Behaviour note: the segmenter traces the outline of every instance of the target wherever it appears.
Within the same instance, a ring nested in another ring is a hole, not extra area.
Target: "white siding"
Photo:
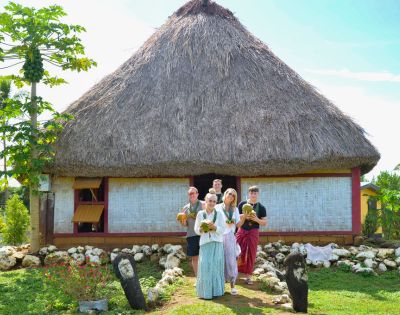
[[[183,205],[187,203],[187,190],[189,186],[189,179],[182,179],[178,178],[170,179],[163,178],[157,179],[114,178],[109,178],[109,185],[108,229],[112,233],[137,232],[181,232],[186,230],[176,222],[176,215]]]
[[[73,186],[74,178],[70,177],[57,177],[53,179],[52,190],[55,194],[54,215],[54,233],[73,233],[73,225],[71,221],[73,216],[74,210],[74,191],[72,187]]]
[[[267,208],[268,226],[262,231],[350,231],[352,228],[352,200],[351,177],[306,177],[304,178],[241,178],[241,184],[242,200],[246,199],[248,188],[253,185],[257,185],[260,189],[260,201]]]

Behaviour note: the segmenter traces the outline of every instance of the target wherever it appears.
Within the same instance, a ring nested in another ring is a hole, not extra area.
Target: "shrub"
[[[2,229],[1,228],[3,240],[4,244],[18,245],[28,240],[26,235],[29,227],[30,221],[30,217],[27,209],[17,195],[13,195],[12,197],[7,200],[5,211],[5,223]]]
[[[48,283],[60,289],[65,294],[78,301],[92,301],[107,298],[104,288],[114,279],[109,266],[102,266],[94,264],[87,264],[82,266],[78,266],[73,263],[69,265],[50,266],[45,273],[46,279]]]

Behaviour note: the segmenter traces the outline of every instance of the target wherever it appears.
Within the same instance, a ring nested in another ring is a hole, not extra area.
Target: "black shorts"
[[[199,244],[200,240],[200,236],[194,236],[186,238],[187,242],[187,256],[198,256],[200,247]]]

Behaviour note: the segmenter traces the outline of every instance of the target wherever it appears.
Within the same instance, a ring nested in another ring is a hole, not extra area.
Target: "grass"
[[[369,314],[388,315],[395,315],[400,314],[400,274],[396,271],[388,272],[378,277],[357,275],[343,269],[332,269],[310,270],[309,275],[309,314],[316,315],[365,315]],[[181,315],[212,314],[218,315],[241,314],[288,314],[273,305],[272,300],[274,296],[269,292],[263,292],[263,286],[259,283],[249,286],[240,281],[238,285],[239,295],[234,297],[229,294],[211,301],[200,300],[196,297],[193,285],[195,277],[189,276],[170,287],[162,298],[166,303],[146,314],[153,315],[157,314],[172,315],[177,314]],[[22,269],[0,273],[0,314],[76,314],[77,303],[61,293],[56,287],[50,287],[45,283],[42,269]],[[102,314],[145,314],[144,312],[134,311],[130,309],[119,281],[115,279],[107,288],[110,298],[110,311]],[[154,286],[161,277],[162,271],[156,263],[146,262],[137,265],[143,292],[146,294],[148,288]],[[188,263],[184,262],[182,266],[186,274],[190,274],[191,269]]]

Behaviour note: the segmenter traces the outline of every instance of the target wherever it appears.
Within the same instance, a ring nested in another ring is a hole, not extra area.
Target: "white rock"
[[[151,250],[154,252],[157,252],[159,249],[160,248],[158,244],[154,244],[151,246]]]
[[[395,260],[396,263],[399,267],[400,265],[400,257],[397,257]]]
[[[15,252],[12,256],[13,257],[18,261],[16,262],[21,262],[25,256],[26,254],[27,253],[20,251]]]
[[[68,250],[67,252],[69,252],[67,253],[71,255],[77,253],[77,248],[73,247],[69,249]]]
[[[99,248],[94,248],[92,251],[92,255],[99,256],[101,256],[104,252],[104,250]]]
[[[82,254],[83,253],[85,252],[85,248],[81,246],[78,246],[77,248],[77,252]]]
[[[276,261],[279,263],[283,263],[283,262],[285,259],[285,255],[281,253],[278,253],[275,257]]]
[[[48,252],[51,253],[57,251],[57,247],[53,245],[50,245],[48,248]]]
[[[183,269],[178,267],[175,267],[171,270],[173,270],[176,276],[182,277],[183,275]]]
[[[174,254],[178,252],[183,252],[183,247],[180,245],[173,245],[168,249],[170,250],[166,253],[174,253]]]
[[[113,262],[118,255],[118,253],[116,253],[112,252],[110,255],[111,262]]]
[[[358,253],[356,257],[357,259],[362,261],[368,258],[372,259],[375,258],[376,254],[372,251],[365,251]]]
[[[322,267],[324,263],[322,262],[324,261],[313,261],[312,264],[313,266],[318,267]]]
[[[394,255],[395,251],[394,249],[388,248],[380,248],[378,251],[377,256],[378,258],[385,259]]]
[[[166,256],[162,256],[159,261],[159,265],[163,268],[165,269],[165,266],[167,258]]]
[[[262,246],[261,245],[257,245],[257,252],[263,251],[262,250]]]
[[[268,258],[268,256],[265,252],[261,251],[258,251],[256,256],[259,257],[263,258],[264,260]]]
[[[175,253],[169,253],[166,259],[165,265],[165,269],[173,269],[175,267],[179,267],[180,262],[179,258],[178,258],[173,254]]]
[[[164,254],[165,253],[170,253],[170,247],[172,247],[172,244],[165,244],[163,247]]]
[[[323,265],[325,268],[330,268],[331,264],[329,261],[325,261],[324,260]]]
[[[311,265],[312,263],[312,261],[310,259],[306,258],[306,260],[305,260],[307,265]]]
[[[348,260],[344,260],[342,261],[338,261],[337,264],[338,267],[344,265],[342,266],[346,266],[350,267],[355,265],[354,263]]]
[[[351,255],[350,251],[349,251],[345,249],[333,249],[332,252],[332,254],[334,254],[338,256],[339,257],[349,257]]]
[[[286,311],[293,311],[292,303],[287,303],[280,305],[280,308]]]
[[[72,257],[75,264],[79,266],[84,264],[86,259],[85,260],[85,256],[81,253],[74,253],[70,256]]]
[[[371,268],[376,268],[377,266],[377,262],[372,259],[368,258],[364,260],[364,263],[366,267]]]
[[[100,257],[96,255],[93,255],[89,254],[91,255],[86,255],[86,259],[87,257],[89,261],[87,261],[93,264],[101,264]]]
[[[133,245],[131,251],[131,252],[134,256],[135,254],[141,252],[141,246],[137,245]]]
[[[360,245],[359,247],[359,251],[367,251],[372,250],[372,247],[371,247],[364,245]]]
[[[112,251],[112,253],[117,253],[121,252],[121,249],[119,248],[114,248]]]
[[[127,248],[123,248],[121,251],[122,253],[133,254],[132,250]]]
[[[351,266],[351,270],[354,272],[358,272],[356,271],[363,267],[360,265],[362,264],[358,263],[356,264]]]
[[[387,268],[385,264],[384,263],[380,263],[378,267],[378,270],[381,272],[386,272],[387,270]]]
[[[278,278],[276,272],[273,271],[269,271],[265,274],[269,277]]]
[[[398,247],[395,251],[395,255],[396,257],[400,257],[400,247]]]
[[[50,253],[45,257],[44,262],[45,265],[62,264],[68,263],[70,258],[67,252],[63,251],[56,251]]]
[[[286,254],[290,253],[290,247],[286,245],[284,245],[279,249],[281,253]]]
[[[291,301],[288,295],[287,294],[284,294],[280,295],[274,298],[273,301],[274,304],[282,304],[289,303]]]
[[[388,259],[385,259],[383,262],[386,266],[387,267],[390,269],[395,269],[397,266],[396,262]]]
[[[48,248],[46,247],[44,247],[40,249],[38,253],[40,255],[44,256],[48,254]]]
[[[151,247],[147,245],[143,245],[142,248],[142,252],[147,256],[151,256],[152,252],[152,251]]]
[[[134,256],[134,260],[137,262],[142,262],[144,259],[144,254],[142,253],[136,253]]]
[[[28,268],[31,267],[39,267],[41,264],[40,259],[38,257],[31,255],[26,255],[23,260],[22,263],[22,267]]]
[[[334,262],[339,260],[339,256],[335,254],[332,253],[329,258],[330,263],[331,262]]]
[[[354,272],[359,273],[373,274],[374,272],[372,268],[365,267],[361,267],[359,268]]]
[[[10,246],[4,246],[0,248],[0,256],[9,256],[13,255],[16,251],[14,247]]]
[[[257,268],[253,271],[253,275],[256,275],[257,276],[265,272],[263,268]]]
[[[87,246],[84,246],[85,251],[92,250],[93,248],[93,246],[85,245]]]
[[[349,251],[352,255],[356,255],[360,252],[359,251],[356,247],[352,246],[348,249]]]
[[[5,271],[10,269],[16,265],[16,260],[15,258],[11,256],[7,256],[3,255],[4,256],[0,256],[0,269],[1,271]]]

